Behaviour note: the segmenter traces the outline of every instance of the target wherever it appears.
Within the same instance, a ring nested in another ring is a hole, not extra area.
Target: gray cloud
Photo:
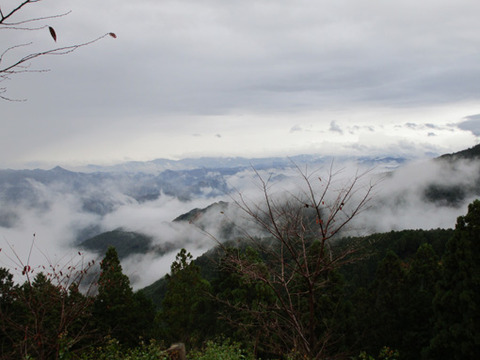
[[[335,121],[331,121],[330,124],[329,131],[334,132],[336,132],[340,134],[343,134],[343,130],[341,128]]]
[[[407,123],[406,122],[405,127],[412,129],[417,129],[419,125],[414,123]]]
[[[297,124],[291,127],[289,133],[290,131],[290,133],[303,131],[302,127],[299,125]]]
[[[115,1],[74,0],[68,3],[73,11],[67,18],[54,19],[61,45],[85,41],[110,31],[117,33],[118,39],[106,39],[67,56],[43,59],[34,64],[36,68],[53,69],[47,73],[33,73],[14,77],[7,83],[11,97],[28,98],[26,103],[2,103],[0,150],[18,161],[34,161],[39,154],[61,154],[73,148],[78,155],[87,142],[103,157],[132,155],[119,153],[118,141],[122,143],[122,149],[133,152],[138,143],[127,144],[132,137],[139,138],[168,133],[170,138],[193,132],[192,127],[208,127],[213,134],[218,124],[238,125],[232,116],[240,113],[257,114],[257,120],[244,120],[241,129],[247,131],[266,123],[265,117],[282,113],[298,117],[317,112],[349,108],[354,114],[358,108],[385,109],[411,109],[442,106],[477,99],[480,90],[478,54],[474,52],[480,38],[480,26],[475,15],[480,11],[480,4],[473,0],[465,0],[453,7],[445,0],[420,6],[412,0],[387,4],[362,0],[354,2],[300,1],[293,5],[283,0],[274,2],[228,2],[217,0],[199,1],[138,1],[134,6],[126,0]],[[32,50],[51,47],[51,39],[43,33],[1,32],[1,44],[19,44],[32,37],[35,42]],[[39,2],[34,6],[42,16],[66,11],[63,3]],[[315,120],[327,127],[332,117],[326,116]],[[370,122],[378,124],[386,119],[386,115],[376,115]],[[157,153],[168,153],[168,149],[158,148]]]
[[[465,118],[466,120],[461,122],[457,125],[460,129],[464,130],[469,131],[476,136],[480,136],[480,114],[476,114],[478,115],[472,115]]]

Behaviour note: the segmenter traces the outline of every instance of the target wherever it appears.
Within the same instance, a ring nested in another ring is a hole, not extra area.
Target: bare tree
[[[23,43],[14,45],[7,48],[0,54],[0,83],[9,80],[12,76],[20,73],[45,71],[47,70],[35,70],[30,68],[32,60],[47,55],[64,55],[72,52],[80,48],[96,42],[108,36],[116,38],[114,33],[110,32],[94,39],[78,44],[61,47],[55,47],[42,51],[28,53],[25,55],[15,56],[14,53],[22,48],[32,45],[32,42]],[[55,43],[57,39],[57,35],[53,27],[46,24],[47,21],[56,18],[66,16],[70,12],[45,17],[27,18],[21,18],[22,12],[26,7],[40,2],[42,0],[18,0],[7,2],[7,5],[0,4],[0,30],[5,31],[35,31],[48,29],[51,37]],[[7,91],[6,87],[0,87],[0,98],[4,100],[13,100],[5,95]]]
[[[269,289],[273,301],[256,302],[254,307],[238,302],[234,304],[237,311],[247,313],[249,321],[255,322],[267,341],[271,340],[270,351],[284,353],[293,349],[304,358],[321,359],[328,355],[329,347],[337,341],[328,321],[322,317],[322,299],[328,295],[327,289],[332,283],[332,278],[339,267],[354,260],[354,255],[360,248],[355,242],[339,243],[335,241],[358,214],[367,208],[375,185],[366,175],[370,172],[357,173],[346,180],[341,180],[342,171],[333,171],[333,163],[326,177],[320,177],[317,172],[309,173],[298,168],[303,185],[297,194],[290,192],[275,193],[270,179],[265,179],[257,172],[258,178],[263,200],[260,204],[255,201],[250,201],[240,194],[236,203],[252,222],[261,229],[266,236],[258,236],[258,232],[252,231],[253,227],[245,232],[246,241],[260,256],[246,256],[237,251],[227,251],[224,266],[230,271],[239,275],[248,283],[257,283]],[[339,311],[333,306],[330,311]]]

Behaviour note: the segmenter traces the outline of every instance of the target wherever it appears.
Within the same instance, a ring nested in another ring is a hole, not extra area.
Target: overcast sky
[[[0,167],[38,166],[40,162],[62,165],[205,156],[251,156],[294,155],[299,153],[422,156],[457,151],[477,144],[480,131],[480,4],[478,0],[393,1],[379,0],[255,0],[42,0],[30,6],[22,15],[36,17],[71,12],[68,16],[47,21],[57,31],[56,45],[45,29],[38,31],[0,31],[0,52],[11,46],[33,41],[30,47],[9,52],[9,56],[21,56],[22,51],[34,51],[88,41],[108,32],[115,32],[118,39],[108,38],[64,56],[45,57],[31,63],[31,69],[51,69],[47,72],[20,74],[1,84],[9,89],[7,95],[14,99],[28,99],[21,102],[0,101]],[[2,11],[17,0],[0,1]]]

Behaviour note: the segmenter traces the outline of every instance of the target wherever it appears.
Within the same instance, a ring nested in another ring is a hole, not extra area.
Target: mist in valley
[[[129,276],[134,288],[138,289],[148,285],[166,274],[179,249],[186,248],[196,258],[224,240],[224,227],[226,223],[236,223],[235,236],[241,236],[243,230],[256,231],[247,215],[235,205],[235,201],[245,201],[249,204],[262,204],[263,199],[261,179],[268,182],[269,193],[273,198],[300,197],[307,190],[301,174],[306,175],[319,192],[323,184],[318,180],[327,178],[330,173],[336,174],[329,191],[331,197],[356,176],[364,174],[358,184],[358,196],[362,196],[364,187],[374,184],[370,202],[366,208],[353,219],[344,235],[364,236],[372,233],[406,229],[453,228],[458,216],[465,214],[468,204],[476,197],[480,165],[476,162],[464,160],[451,163],[435,160],[423,160],[399,166],[394,172],[383,167],[363,167],[354,162],[337,162],[312,166],[304,165],[256,170],[250,167],[224,173],[211,171],[210,178],[215,177],[219,186],[204,184],[188,194],[184,193],[180,196],[155,188],[158,195],[154,198],[134,196],[131,184],[126,183],[122,177],[115,183],[115,176],[107,180],[82,184],[81,192],[59,180],[46,183],[29,179],[32,197],[18,200],[5,198],[5,188],[1,199],[0,265],[19,275],[26,264],[39,271],[42,265],[73,262],[82,257],[86,261],[102,259],[103,254],[88,252],[80,246],[83,241],[92,236],[117,229],[147,235],[151,240],[150,249],[163,247],[168,250],[162,253],[150,251],[145,254],[134,254],[122,259],[123,272]],[[230,203],[224,210],[213,207],[194,222],[172,220],[194,209],[202,209],[221,201]]]

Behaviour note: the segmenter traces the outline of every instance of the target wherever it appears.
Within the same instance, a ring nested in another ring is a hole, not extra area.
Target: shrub
[[[139,347],[126,349],[120,345],[119,341],[115,339],[111,339],[107,341],[106,345],[92,349],[88,352],[82,355],[81,360],[169,360],[169,358],[164,350],[162,350],[162,346],[153,340],[148,343],[141,343]]]
[[[198,352],[191,352],[189,355],[189,359],[194,360],[253,360],[254,356],[242,350],[239,343],[231,342],[229,340],[225,340],[224,342],[218,343],[211,341],[207,341],[205,345],[203,350]]]

